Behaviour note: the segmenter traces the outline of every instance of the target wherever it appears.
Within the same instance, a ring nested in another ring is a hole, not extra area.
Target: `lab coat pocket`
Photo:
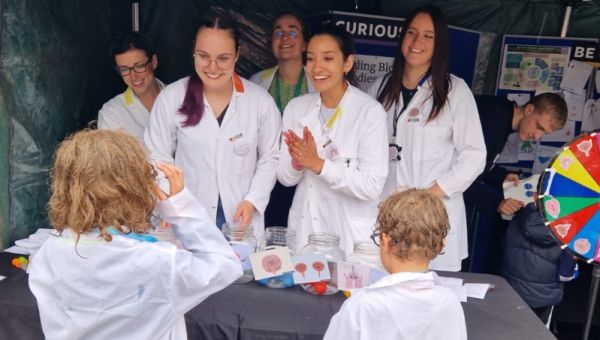
[[[238,160],[235,162],[239,164],[239,170],[241,174],[250,172],[254,172],[257,160],[257,141],[255,140],[241,139],[234,142],[233,148],[234,158]]]
[[[237,156],[244,156],[248,154],[251,148],[251,143],[245,142],[247,143],[236,143],[233,148],[234,152]]]
[[[415,133],[416,140],[413,142],[415,146],[420,146],[419,152],[415,153],[417,160],[426,161],[436,161],[452,156],[447,154],[448,150],[447,145],[452,143],[451,136],[451,127],[437,127],[424,125],[426,126],[418,127]]]

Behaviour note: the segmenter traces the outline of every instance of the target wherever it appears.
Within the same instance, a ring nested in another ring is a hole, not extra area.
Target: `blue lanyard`
[[[400,117],[405,110],[407,108],[414,97],[416,93],[419,89],[428,79],[431,73],[427,73],[420,81],[417,86],[418,87],[413,90],[414,92],[409,96],[410,100],[406,103],[403,98],[403,105],[402,107],[399,111],[397,105],[394,111],[393,122],[393,137],[395,138],[397,134],[397,124]],[[402,93],[399,94],[402,96]]]

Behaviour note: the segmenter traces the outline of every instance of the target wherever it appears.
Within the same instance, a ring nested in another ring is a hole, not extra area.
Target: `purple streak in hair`
[[[187,116],[187,118],[183,124],[183,127],[194,126],[198,124],[204,113],[204,104],[203,95],[202,82],[197,73],[193,72],[189,79],[184,100],[178,111],[180,113]]]

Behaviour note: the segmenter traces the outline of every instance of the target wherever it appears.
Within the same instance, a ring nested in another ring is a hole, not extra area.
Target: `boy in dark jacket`
[[[564,282],[569,281],[577,277],[578,270],[577,265],[572,255],[562,250],[545,225],[541,214],[534,203],[530,203],[515,215],[508,228],[505,239],[502,268],[502,275],[533,310],[543,322],[547,323],[554,305],[558,305],[563,298]]]

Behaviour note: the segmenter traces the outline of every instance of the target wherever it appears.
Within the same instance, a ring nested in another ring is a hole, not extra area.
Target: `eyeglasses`
[[[145,62],[140,62],[135,64],[131,67],[123,66],[116,66],[115,68],[118,73],[122,76],[126,76],[130,74],[132,70],[137,73],[143,73],[146,71],[147,65],[151,62],[151,58],[150,58]]]
[[[378,226],[376,224],[373,228],[372,234],[370,236],[371,239],[375,245],[379,247],[380,246],[379,242],[381,233]]]
[[[220,55],[215,59],[211,59],[207,54],[201,53],[194,53],[193,55],[195,64],[201,67],[205,67],[209,66],[212,61],[214,61],[219,69],[225,70],[232,67],[235,59],[233,55]]]
[[[296,31],[290,31],[286,32],[282,30],[277,30],[272,32],[272,37],[274,38],[281,39],[286,36],[290,39],[295,39],[300,36],[300,32]]]

